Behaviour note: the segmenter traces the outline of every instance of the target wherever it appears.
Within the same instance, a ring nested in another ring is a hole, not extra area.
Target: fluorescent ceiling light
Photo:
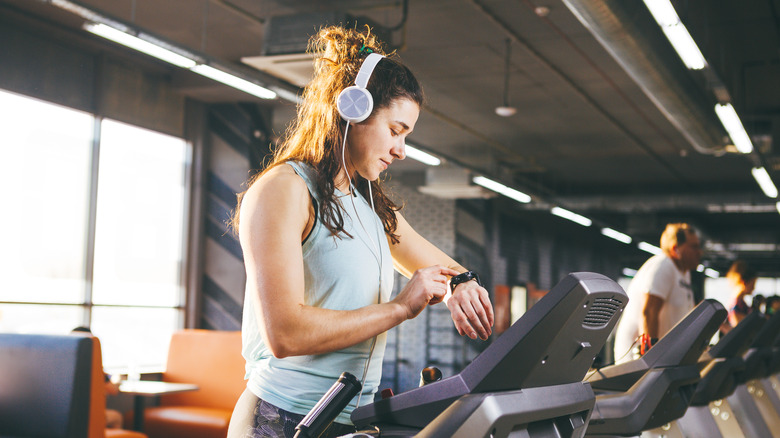
[[[156,58],[176,66],[187,69],[206,77],[263,99],[273,99],[277,97],[276,93],[259,85],[222,70],[204,64],[200,64],[195,60],[162,46],[160,42],[152,42],[103,23],[88,23],[84,25],[84,29],[94,34]],[[66,1],[66,5],[71,4]]]
[[[733,107],[730,103],[724,105],[718,104],[715,107],[715,111],[721,122],[727,131],[731,139],[739,152],[746,154],[753,152],[753,145],[749,136],[746,132],[741,121]]]
[[[639,249],[655,255],[659,254],[663,251],[658,247],[643,241],[637,245]]]
[[[776,198],[778,195],[778,190],[764,167],[757,167],[752,169],[752,174],[754,178],[766,196],[772,198]]]
[[[437,166],[441,164],[441,160],[438,158],[426,152],[420,150],[408,144],[405,144],[406,155],[407,157],[431,166]]]
[[[644,2],[659,25],[663,27],[675,25],[680,22],[679,16],[670,1],[658,0],[645,0]]]
[[[591,226],[592,222],[589,218],[583,216],[560,207],[554,207],[550,210],[552,214],[569,220],[584,226],[587,227]]]
[[[698,70],[703,68],[708,64],[695,42],[685,27],[681,22],[674,8],[668,0],[644,0],[645,4],[684,63],[688,69]]]
[[[709,277],[712,278],[716,279],[720,277],[720,276],[719,272],[711,268],[707,268],[704,270],[704,274]]]
[[[685,27],[680,22],[678,25],[661,27],[662,29],[676,51],[688,69],[693,70],[701,70],[707,65],[706,61],[695,42]]]
[[[722,205],[710,204],[707,207],[707,211],[713,213],[770,213],[775,211],[775,205],[770,203],[771,204],[726,204]]]
[[[203,64],[199,64],[192,68],[191,71],[245,92],[258,97],[266,99],[273,99],[277,96],[276,93],[261,86],[233,75],[222,70]]]
[[[704,273],[704,275],[708,276],[708,277],[716,279],[720,277],[720,276],[719,272],[711,268],[708,268],[701,264],[699,264],[696,269],[697,272]]]
[[[624,243],[627,244],[631,244],[632,238],[625,234],[611,228],[602,228],[601,233],[606,236]]]
[[[713,251],[718,252],[725,251],[726,249],[726,245],[722,243],[716,242],[712,242],[709,241],[705,242],[705,247],[707,251]],[[703,271],[703,267],[701,264],[702,269]]]
[[[728,245],[728,249],[732,251],[749,252],[772,252],[776,250],[777,246],[772,243],[734,243]]]
[[[471,179],[474,183],[493,191],[523,203],[527,203],[531,202],[531,196],[506,186],[490,179],[480,176]]]
[[[182,68],[190,69],[196,65],[196,61],[155,44],[149,42],[120,30],[110,26],[100,23],[88,23],[84,25],[84,29],[92,33],[120,44]]]
[[[632,269],[628,268],[623,268],[622,273],[625,277],[633,277],[637,274],[637,270]]]

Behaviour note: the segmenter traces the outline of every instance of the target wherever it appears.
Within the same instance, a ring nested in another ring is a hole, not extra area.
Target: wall
[[[0,73],[0,87],[9,90],[109,118],[180,137],[184,136],[185,97],[174,90],[170,83],[170,70],[152,62],[120,56],[104,50],[77,47],[78,38],[66,31],[36,23],[26,23],[22,18],[0,17]]]
[[[388,340],[383,367],[383,376],[380,389],[391,388],[397,393],[418,386],[421,370],[427,366],[437,366],[446,378],[460,370],[473,356],[453,327],[449,311],[443,303],[427,307],[417,318],[405,322],[388,333]],[[446,253],[454,255],[456,243],[455,201],[440,199],[422,194],[412,187],[401,184],[402,176],[397,181],[391,180],[390,185],[393,199],[404,206],[402,213],[404,217],[416,231]],[[396,272],[394,296],[407,284],[408,280]]]
[[[268,140],[270,133],[267,128],[271,114],[254,105],[248,104],[224,104],[209,106],[207,142],[209,146],[208,167],[205,177],[206,182],[203,273],[202,278],[202,292],[199,303],[200,315],[198,327],[223,330],[240,330],[246,273],[244,269],[242,252],[237,237],[227,225],[236,206],[237,199],[236,194],[246,189],[246,182],[250,175],[250,169],[258,169],[263,157],[269,153]]]

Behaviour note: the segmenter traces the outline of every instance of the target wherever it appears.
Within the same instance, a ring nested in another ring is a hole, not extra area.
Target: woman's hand
[[[442,301],[446,294],[448,286],[447,283],[448,277],[460,274],[452,269],[437,265],[429,267],[417,270],[412,276],[408,283],[393,301],[402,305],[406,309],[407,319],[411,319],[417,316],[428,304],[435,304]]]
[[[474,339],[478,337],[483,340],[486,340],[492,332],[492,326],[494,322],[494,314],[487,290],[479,285],[476,281],[468,281],[457,285],[451,297],[445,302],[450,311],[454,324],[460,335],[464,335]]]

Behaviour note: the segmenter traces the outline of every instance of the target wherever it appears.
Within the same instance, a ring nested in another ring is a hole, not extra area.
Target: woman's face
[[[396,159],[405,159],[405,139],[413,130],[420,112],[419,106],[413,101],[407,98],[400,98],[391,102],[389,106],[375,111],[366,121],[350,126],[348,133],[346,161],[350,174],[357,172],[364,178],[370,181],[376,180],[385,169]]]

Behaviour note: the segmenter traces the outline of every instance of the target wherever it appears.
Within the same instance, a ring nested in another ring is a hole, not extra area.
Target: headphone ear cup
[[[344,89],[337,98],[337,108],[339,113],[344,120],[350,123],[358,123],[368,118],[372,111],[373,107],[373,99],[371,94],[367,89],[356,86],[351,86]]]

